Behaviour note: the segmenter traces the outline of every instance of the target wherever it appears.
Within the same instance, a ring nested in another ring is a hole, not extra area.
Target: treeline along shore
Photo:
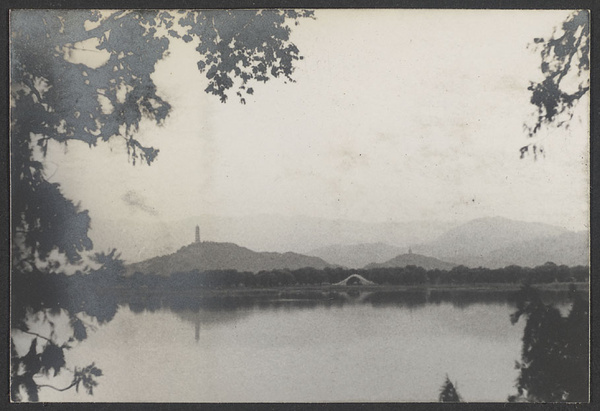
[[[126,277],[121,263],[88,274],[76,273],[72,275],[47,273],[39,270],[13,277],[11,286],[13,305],[12,318],[17,321],[29,310],[36,312],[41,310],[83,312],[97,319],[99,323],[110,321],[116,313],[118,305],[127,304],[134,311],[153,310],[163,308],[175,310],[206,308],[213,309],[237,309],[256,305],[276,307],[282,303],[301,307],[319,304],[335,305],[357,302],[353,298],[364,292],[360,301],[374,305],[396,305],[419,306],[427,303],[446,302],[460,306],[484,302],[504,302],[512,300],[523,286],[533,285],[541,291],[549,303],[573,291],[587,295],[590,275],[588,266],[567,267],[548,263],[534,268],[511,266],[499,269],[456,267],[449,271],[429,270],[414,266],[357,270],[340,268],[284,270],[265,271],[254,273],[231,270],[178,272],[168,276],[139,273]],[[368,285],[335,285],[356,274],[373,283]]]
[[[539,284],[581,282],[589,281],[589,267],[583,266],[571,267],[549,263],[532,268],[513,265],[499,269],[477,268],[470,268],[463,266],[458,266],[448,271],[440,270],[426,270],[422,267],[412,266],[388,268],[358,269],[332,268],[319,269],[307,268],[292,270],[272,270],[255,273],[232,270],[223,270],[176,272],[169,276],[162,276],[137,272],[128,277],[117,276],[105,281],[108,286],[112,281],[115,286],[134,288],[166,288],[179,289],[212,288],[265,287],[277,287],[303,285],[324,286],[340,283],[351,276],[357,275],[377,285],[424,286],[422,285],[445,286],[480,284]]]
[[[64,301],[70,300],[77,301],[82,294],[88,294],[87,301],[115,292],[121,295],[150,290],[161,292],[175,291],[179,293],[198,290],[256,293],[265,288],[284,288],[323,289],[340,285],[354,288],[397,289],[404,287],[425,287],[445,289],[467,288],[500,289],[517,289],[526,284],[568,289],[570,283],[588,283],[590,275],[589,266],[577,266],[571,267],[549,263],[532,268],[513,265],[498,269],[455,267],[448,271],[440,270],[428,270],[415,266],[363,269],[328,268],[322,269],[307,268],[292,270],[274,270],[255,273],[224,270],[177,272],[167,276],[137,272],[129,276],[124,275],[125,271],[122,264],[115,264],[87,274],[77,273],[69,275],[35,271],[14,277],[12,283],[13,298],[35,301],[43,301],[54,298]],[[357,282],[353,286],[343,281],[352,276],[361,277],[373,284],[367,285]]]

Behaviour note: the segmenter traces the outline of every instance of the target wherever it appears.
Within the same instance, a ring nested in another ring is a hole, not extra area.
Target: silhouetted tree
[[[518,395],[509,396],[509,401],[525,400],[532,402],[587,402],[589,382],[589,304],[575,291],[571,290],[572,308],[565,318],[557,308],[543,302],[538,291],[530,286],[525,286],[521,291],[517,303],[517,310],[510,318],[514,325],[522,315],[527,319],[524,330],[521,360],[515,365],[521,371],[516,384]]]
[[[462,399],[457,390],[456,385],[452,383],[446,374],[446,378],[440,390],[439,398],[439,402],[449,402],[453,403],[462,402]]]
[[[16,401],[27,399],[37,402],[39,389],[46,387],[61,391],[82,385],[90,395],[97,383],[94,379],[103,373],[93,364],[68,370],[65,362],[64,351],[87,338],[88,330],[87,319],[94,317],[99,325],[112,320],[117,310],[117,301],[113,295],[99,295],[97,282],[94,277],[97,271],[84,275],[80,273],[71,276],[41,271],[34,267],[30,272],[22,272],[14,276],[11,285],[11,323],[12,331],[26,334],[32,337],[28,351],[23,355],[19,355],[15,346],[11,339],[11,400]],[[66,387],[59,388],[48,384],[39,384],[35,378],[40,376],[53,377],[68,371],[72,376],[72,382]],[[66,336],[63,328],[59,334],[55,325],[58,321],[67,321],[70,330]],[[38,331],[39,325],[44,325],[45,332]]]
[[[115,138],[124,139],[131,163],[141,162],[150,165],[159,153],[157,149],[145,146],[136,138],[139,122],[145,117],[163,125],[171,109],[169,103],[161,98],[151,77],[156,65],[168,52],[170,39],[177,38],[197,44],[198,68],[209,80],[205,91],[225,101],[233,90],[242,104],[246,102],[242,93],[254,94],[253,84],[278,77],[291,81],[295,62],[300,59],[299,50],[290,40],[290,21],[312,16],[312,12],[287,10],[192,11],[171,12],[154,10],[102,12],[96,11],[18,10],[11,13],[10,53],[11,111],[11,190],[13,278],[30,273],[64,272],[64,263],[54,263],[49,257],[54,251],[65,257],[67,264],[81,264],[93,246],[88,234],[90,219],[88,213],[63,195],[58,184],[49,182],[42,162],[51,141],[65,143],[76,140],[95,146],[99,142]],[[24,392],[31,400],[37,400],[37,389],[30,377],[38,372],[64,369],[62,350],[68,348],[57,344],[53,336],[38,335],[25,357],[13,356],[11,398],[22,401]],[[96,286],[102,286],[113,279],[120,263],[118,257],[113,253],[89,256],[90,263],[101,265],[94,273]],[[16,304],[40,305],[29,298],[12,300],[13,312],[23,315],[12,326],[29,333],[26,318],[27,309]],[[76,372],[75,388],[80,382],[92,393],[93,379],[102,373],[89,365]],[[71,307],[74,311],[61,310],[73,319],[73,335],[86,338],[77,319],[78,309],[92,311],[92,307]],[[99,57],[84,65],[77,60],[84,52]],[[115,313],[96,310],[95,314],[108,321]]]
[[[541,61],[540,69],[545,78],[540,83],[532,82],[528,88],[531,92],[530,102],[537,108],[532,122],[524,125],[530,137],[534,137],[543,126],[550,127],[563,127],[568,128],[574,113],[573,108],[580,99],[589,92],[590,84],[589,74],[590,64],[589,56],[590,48],[589,11],[581,10],[573,13],[563,22],[559,30],[555,30],[552,37],[548,39],[540,38],[533,39],[536,49],[540,49]],[[521,159],[531,149],[535,157],[544,150],[539,142],[533,142],[521,147]]]

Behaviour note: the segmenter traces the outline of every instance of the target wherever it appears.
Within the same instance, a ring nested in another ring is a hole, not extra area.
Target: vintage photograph
[[[12,9],[9,22],[11,239],[10,324],[10,394],[11,402],[199,402],[232,403],[311,402],[589,402],[590,164],[590,14],[588,10],[281,9],[197,10],[98,10]]]

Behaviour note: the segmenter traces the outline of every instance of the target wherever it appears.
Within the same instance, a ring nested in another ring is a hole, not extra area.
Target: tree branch
[[[35,336],[43,339],[49,342],[54,344],[52,340],[47,337],[44,336],[34,332],[28,331],[21,329],[19,329],[21,332]]]
[[[564,65],[562,69],[558,71],[558,77],[556,81],[556,85],[560,87],[560,83],[565,76],[566,76],[569,71],[571,67],[571,63],[574,56],[576,55],[582,40],[583,35],[583,31],[579,36],[574,46],[575,48],[573,52],[569,54],[568,58]]]
[[[37,385],[38,388],[49,388],[62,392],[67,390],[77,385],[77,380],[74,380],[70,385],[64,388],[58,388],[51,385],[45,384]]]
[[[23,80],[32,93],[34,93],[38,99],[38,103],[41,104],[43,100],[43,99],[39,92],[35,87],[31,80],[25,77],[24,76]]]

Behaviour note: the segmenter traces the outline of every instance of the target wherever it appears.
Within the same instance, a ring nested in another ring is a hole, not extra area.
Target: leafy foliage
[[[313,11],[277,10],[237,10],[227,11],[181,12],[185,15],[180,21],[181,25],[188,29],[186,41],[199,40],[197,50],[201,56],[198,65],[199,70],[204,73],[209,80],[209,84],[205,91],[219,97],[222,102],[228,101],[228,89],[237,89],[236,94],[244,105],[246,101],[242,93],[253,95],[254,89],[248,85],[252,82],[267,82],[271,77],[276,78],[282,76],[289,81],[293,81],[292,76],[294,62],[302,58],[297,47],[289,41],[291,29],[286,23],[287,18],[295,20],[313,16]],[[241,84],[235,85],[234,78],[241,78]]]
[[[95,366],[93,372],[90,366],[81,369],[75,368],[72,382],[68,387],[59,388],[49,385],[39,385],[34,378],[43,376],[51,378],[66,370],[65,351],[72,348],[73,344],[87,339],[89,324],[85,323],[83,318],[94,318],[100,323],[110,321],[117,311],[117,304],[115,299],[109,295],[103,295],[98,288],[106,276],[116,278],[122,271],[110,276],[105,265],[87,274],[78,273],[70,276],[45,272],[35,269],[28,272],[20,272],[13,277],[11,288],[11,311],[13,332],[17,330],[33,336],[28,352],[22,356],[18,355],[13,342],[11,353],[11,397],[13,401],[38,401],[38,390],[43,387],[63,391],[82,383],[90,394],[97,383],[92,379],[102,373]],[[64,335],[65,331],[57,332],[56,318],[66,318],[71,329],[71,335]],[[32,325],[41,326],[46,325],[50,331],[43,335],[31,331]],[[107,260],[109,267],[120,265]]]
[[[51,342],[49,342],[40,356],[40,371],[48,375],[53,370],[55,376],[60,372],[61,368],[65,366],[65,362],[63,349]]]
[[[529,137],[533,137],[540,131],[543,126],[568,127],[574,113],[573,109],[576,104],[590,89],[589,71],[590,67],[589,55],[590,51],[590,34],[589,11],[582,10],[572,13],[563,23],[558,34],[556,29],[554,35],[549,39],[537,38],[533,40],[537,49],[541,49],[541,69],[544,79],[540,82],[532,82],[528,88],[531,93],[530,103],[537,107],[533,123],[524,125]],[[543,154],[543,147],[538,143],[530,143],[520,149],[522,157],[531,150],[536,158],[538,154]]]
[[[96,367],[94,363],[81,369],[76,368],[74,374],[74,378],[73,383],[75,386],[78,393],[79,387],[81,384],[89,395],[93,395],[93,388],[97,386],[98,384],[94,377],[102,376],[102,371]]]
[[[19,10],[11,13],[11,134],[13,205],[13,240],[24,250],[17,248],[12,251],[43,259],[54,249],[66,254],[71,263],[80,259],[80,252],[91,249],[93,245],[87,234],[90,222],[89,215],[63,196],[58,185],[47,182],[39,155],[46,153],[49,141],[67,142],[76,139],[92,146],[116,137],[125,139],[128,154],[135,165],[138,160],[151,165],[158,153],[158,149],[144,146],[135,136],[142,118],[146,117],[161,125],[167,118],[172,106],[159,95],[151,76],[157,63],[167,54],[171,37],[198,42],[199,68],[209,80],[207,92],[217,95],[224,103],[236,77],[240,82],[237,92],[242,102],[241,89],[252,95],[254,88],[246,86],[253,81],[266,82],[269,78],[282,76],[291,81],[294,62],[301,58],[297,47],[288,40],[291,32],[288,21],[312,16],[311,12],[271,10],[255,11],[183,11],[175,13],[150,10],[103,13],[96,11]],[[77,61],[77,55],[99,55],[90,66]]]
[[[289,21],[312,16],[311,12],[279,11],[189,11],[173,12],[152,10],[107,12],[76,10],[20,10],[11,12],[10,37],[11,114],[11,182],[13,283],[11,305],[12,327],[31,334],[28,323],[34,313],[50,324],[52,330],[49,336],[36,335],[27,354],[21,357],[12,349],[11,398],[20,402],[23,393],[32,401],[38,401],[38,386],[32,378],[39,374],[57,375],[65,366],[63,350],[70,348],[70,343],[85,340],[88,328],[77,314],[84,312],[101,323],[112,320],[117,306],[110,297],[98,295],[93,288],[114,283],[123,270],[123,264],[115,250],[108,253],[96,253],[89,258],[100,268],[83,268],[68,281],[63,278],[46,280],[48,274],[64,271],[65,266],[49,261],[53,251],[65,257],[67,264],[82,264],[84,254],[94,248],[88,234],[91,219],[88,212],[62,194],[59,184],[49,182],[42,162],[51,141],[66,144],[72,140],[85,142],[91,147],[113,138],[124,139],[130,161],[151,164],[159,153],[157,148],[144,146],[135,136],[143,117],[161,126],[168,117],[171,107],[161,96],[152,78],[156,63],[167,55],[171,38],[180,38],[187,42],[195,41],[200,55],[199,70],[205,72],[210,84],[206,91],[227,101],[227,91],[234,87],[236,79],[240,81],[237,93],[242,103],[241,89],[252,95],[254,89],[247,86],[253,81],[266,82],[269,78],[282,76],[291,81],[294,61],[301,59],[298,50],[289,40]],[[73,384],[61,390],[82,386],[91,394],[101,371],[93,365],[75,370]],[[65,345],[56,344],[55,328],[48,316],[62,313],[69,317],[72,334]],[[48,287],[32,287],[24,279],[36,281]],[[43,350],[38,352],[38,338],[45,341]]]
[[[289,41],[291,30],[286,21],[313,16],[310,11],[252,10],[220,11],[182,11],[175,14],[163,11],[118,11],[107,16],[97,11],[21,11],[11,14],[11,76],[13,105],[12,119],[22,132],[45,136],[38,144],[45,150],[49,139],[65,142],[72,139],[81,140],[91,145],[118,136],[125,137],[130,156],[150,164],[159,151],[143,146],[134,136],[144,115],[162,124],[172,108],[159,94],[151,77],[156,63],[168,53],[169,37],[181,37],[174,28],[175,22],[184,33],[183,40],[198,42],[199,68],[210,81],[206,91],[219,96],[224,103],[236,77],[242,80],[239,90],[252,94],[254,89],[245,87],[251,80],[265,82],[271,77],[283,76],[292,81],[293,62],[301,58],[297,47]],[[78,52],[101,53],[105,57],[98,68],[73,62],[73,55]],[[92,29],[87,29],[92,22],[98,25]]]
[[[517,382],[518,395],[509,397],[509,402],[524,399],[531,402],[587,402],[589,382],[589,305],[579,294],[572,292],[572,306],[568,317],[563,317],[557,308],[543,303],[539,293],[536,289],[526,286],[518,299],[517,310],[510,318],[514,325],[522,315],[527,318],[524,331],[521,361],[515,365],[520,372]]]
[[[439,398],[439,402],[449,402],[453,403],[462,402],[462,399],[457,390],[456,385],[452,383],[447,374],[445,381],[440,390]]]

